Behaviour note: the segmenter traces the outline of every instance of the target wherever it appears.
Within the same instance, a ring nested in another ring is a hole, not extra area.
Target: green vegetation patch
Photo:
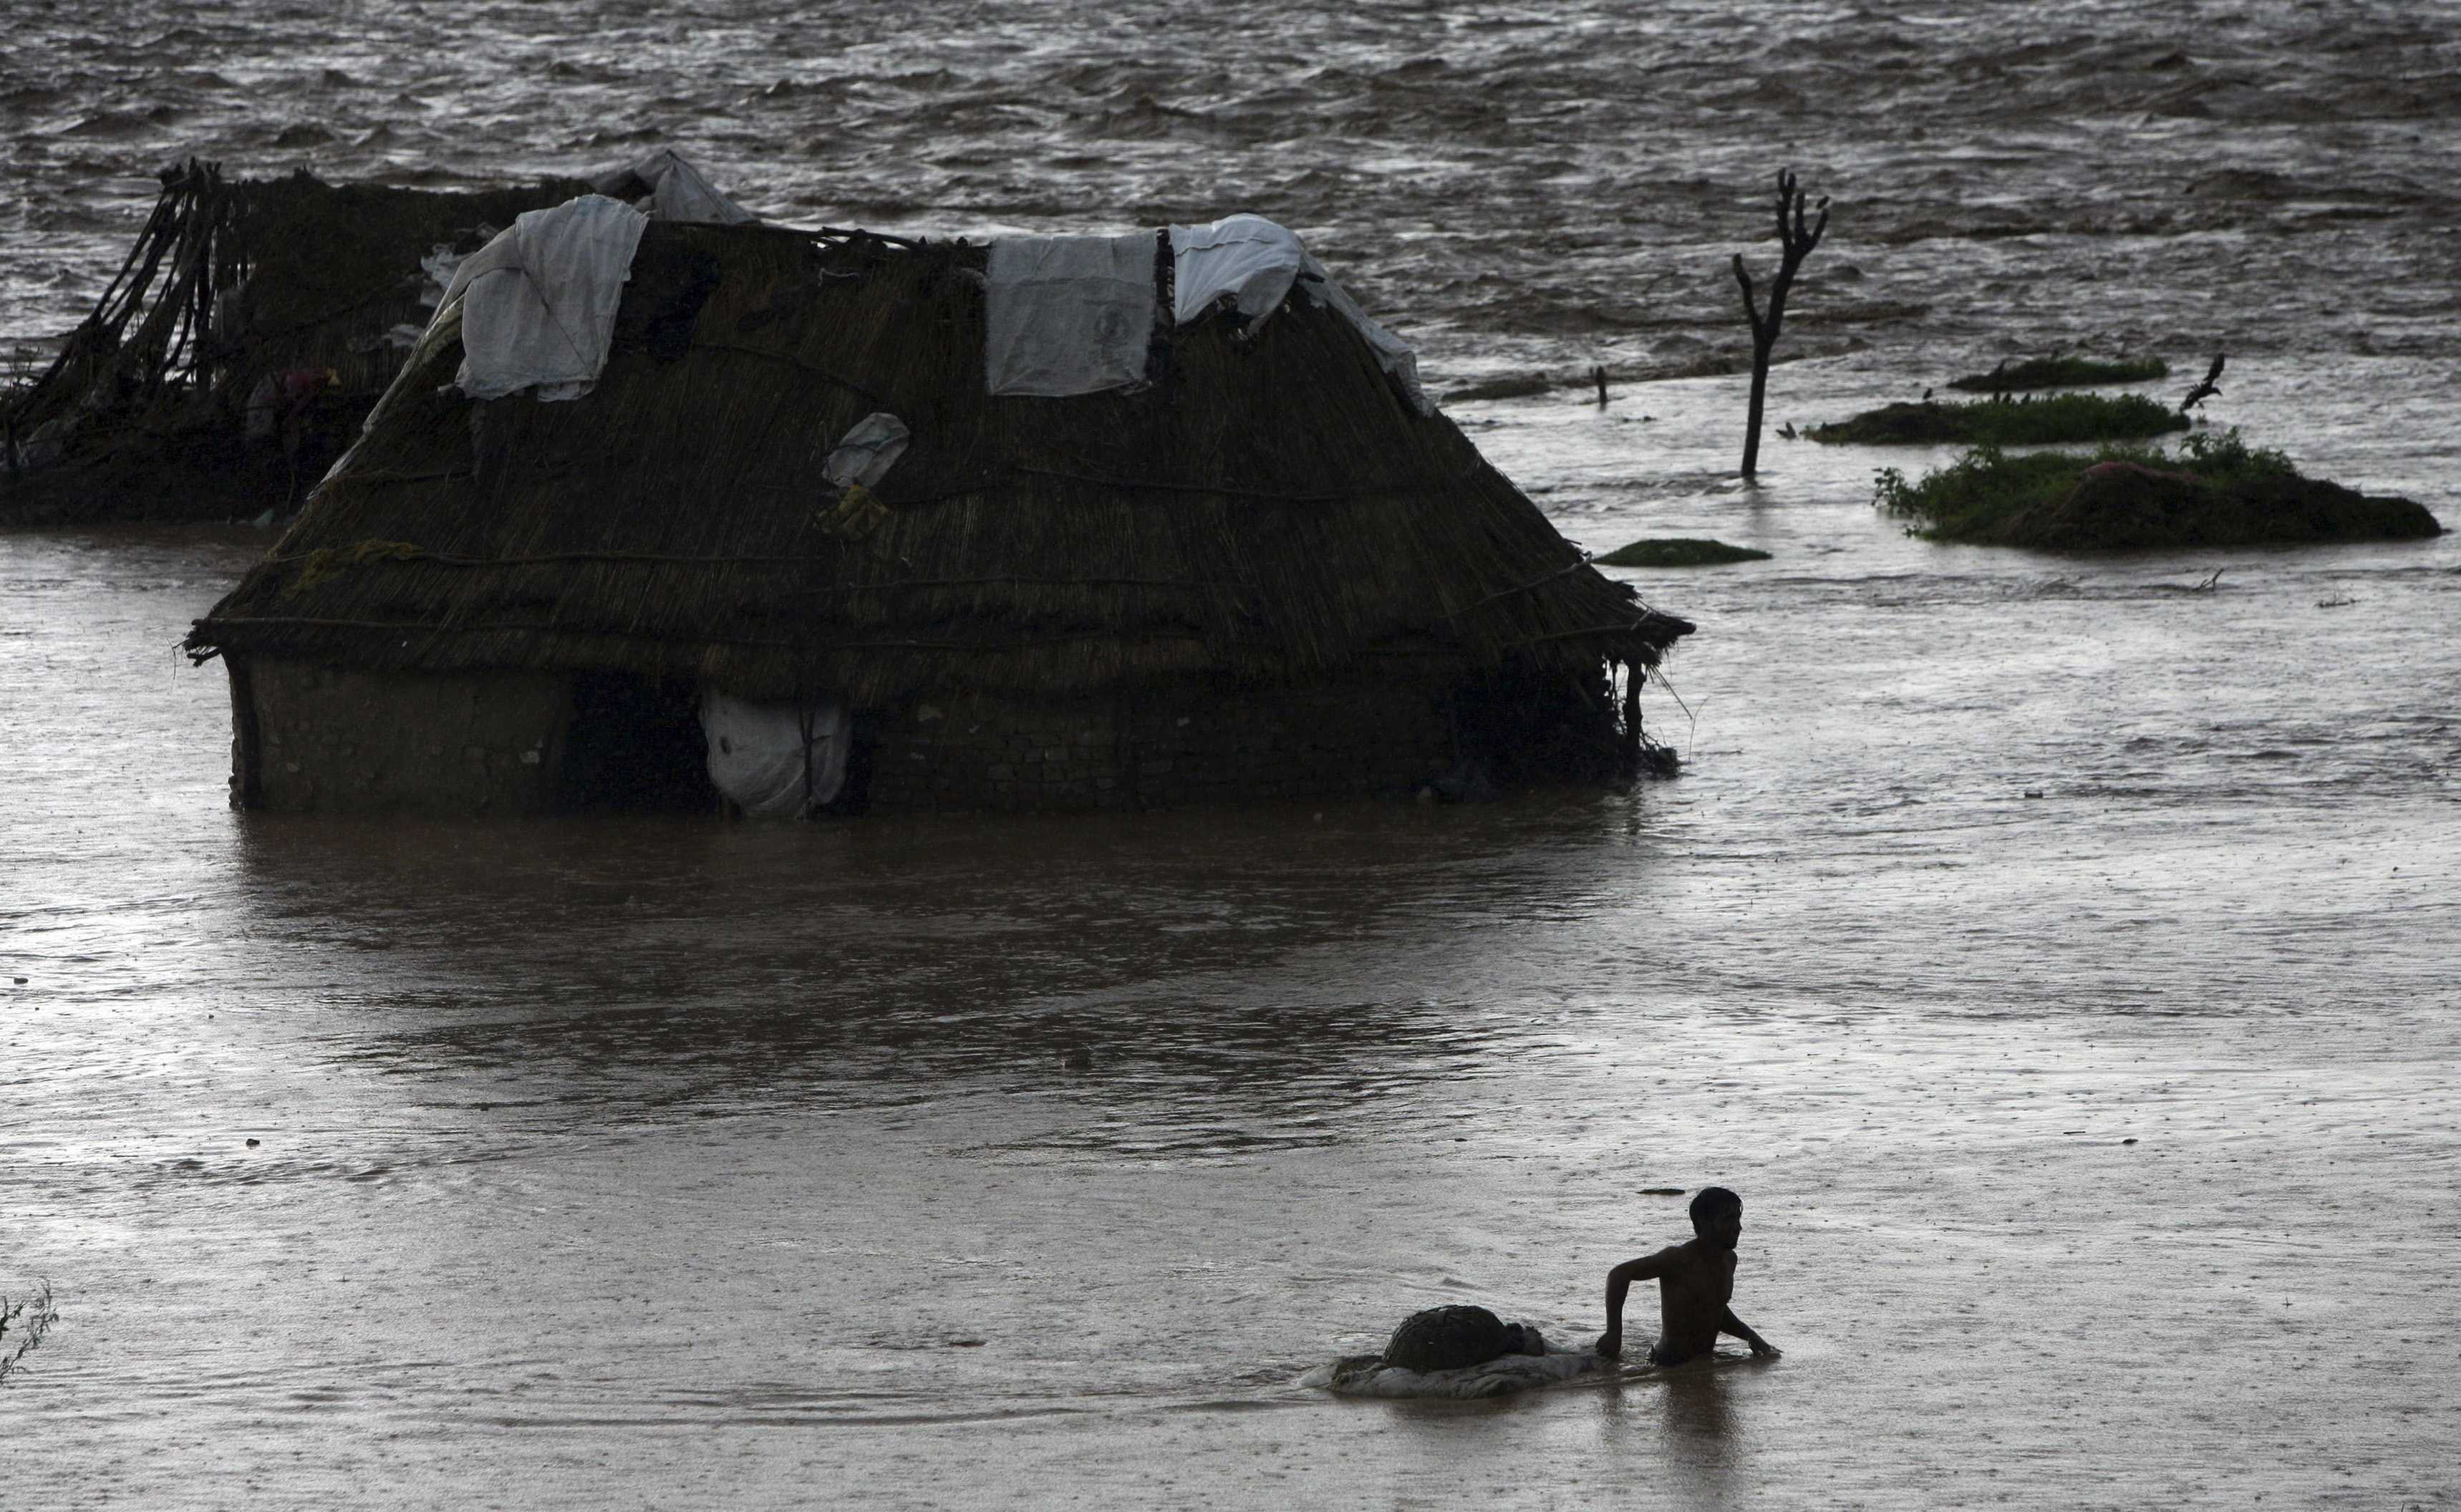
[[[1659,538],[1639,540],[1595,559],[1598,564],[1637,567],[1679,567],[1711,565],[1770,559],[1769,552],[1738,546],[1712,540],[1682,538]]]
[[[2077,356],[2054,356],[2002,364],[1992,373],[1966,375],[1952,380],[1948,387],[1966,392],[1996,393],[2147,381],[2169,376],[2168,364],[2159,358],[2102,360]]]
[[[2144,395],[2061,394],[2038,399],[1894,403],[1807,433],[1814,440],[1833,444],[1953,444],[2011,446],[2143,437],[2189,428],[2189,418]]]
[[[2047,452],[2011,456],[1986,445],[1912,483],[1895,468],[1878,473],[1874,505],[1909,522],[1909,531],[1932,540],[2067,551],[2191,547],[2431,537],[2443,528],[2428,510],[2408,499],[2365,496],[2327,481],[2304,478],[2279,451],[2249,448],[2235,431],[2191,435],[2175,458],[2147,446],[2107,446],[2092,454]]]

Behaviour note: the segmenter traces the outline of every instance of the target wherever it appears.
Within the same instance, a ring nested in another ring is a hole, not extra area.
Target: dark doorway
[[[633,813],[717,812],[719,798],[707,774],[704,737],[697,714],[698,690],[692,683],[654,680],[630,673],[595,672],[576,675],[557,809],[576,813]]]

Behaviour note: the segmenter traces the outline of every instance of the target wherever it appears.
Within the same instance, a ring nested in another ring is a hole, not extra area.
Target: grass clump
[[[1914,482],[1894,467],[1877,473],[1874,504],[1909,523],[1909,532],[1936,541],[2014,545],[2051,550],[2136,549],[2426,537],[2441,533],[2441,526],[2425,507],[2405,499],[2365,496],[2328,481],[2304,478],[2279,451],[2250,447],[2235,431],[2191,435],[2172,458],[2151,446],[2108,445],[2093,453],[2044,452],[2013,456],[1986,445]]]
[[[1894,403],[1808,432],[1814,440],[1833,444],[1953,444],[2012,446],[2144,437],[2189,428],[2189,418],[2144,395],[2063,394],[2039,399]]]
[[[1598,564],[1636,567],[1681,567],[1723,564],[1747,561],[1769,560],[1770,552],[1737,546],[1713,540],[1683,538],[1655,538],[1637,541],[1594,560]]]
[[[29,1353],[40,1344],[50,1326],[59,1318],[49,1282],[40,1280],[29,1295],[14,1300],[0,1294],[0,1382],[5,1382]]]
[[[1992,373],[1971,374],[1953,379],[1947,386],[1964,392],[1995,393],[2146,381],[2169,376],[2168,363],[2158,358],[2103,360],[2077,356],[2053,356],[2028,359],[2012,365],[2004,362]]]

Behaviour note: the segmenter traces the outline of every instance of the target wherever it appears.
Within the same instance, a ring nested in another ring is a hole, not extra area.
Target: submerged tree
[[[1808,225],[1806,198],[1791,169],[1778,174],[1777,226],[1782,247],[1781,266],[1769,284],[1766,310],[1758,302],[1753,282],[1740,252],[1731,261],[1753,334],[1754,351],[1745,444],[1741,472],[1746,481],[1754,479],[1765,407],[1766,386],[1772,350],[1780,332],[1787,298],[1797,270],[1820,241],[1829,223],[1830,199],[1826,195],[1808,208],[1818,214]]]

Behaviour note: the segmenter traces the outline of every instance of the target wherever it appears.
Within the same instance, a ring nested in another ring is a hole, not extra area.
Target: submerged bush
[[[2187,417],[2144,395],[2063,394],[2041,399],[1894,403],[1807,433],[1815,440],[1832,444],[1973,444],[2006,446],[2143,437],[2190,427]]]
[[[1597,564],[1637,567],[1674,567],[1723,564],[1746,561],[1769,560],[1769,552],[1727,544],[1719,541],[1688,538],[1655,538],[1637,541],[1595,559]]]
[[[2078,356],[2057,356],[2030,359],[2011,365],[2004,363],[1992,373],[1965,375],[1952,380],[1948,386],[1958,391],[1988,393],[2133,382],[2164,378],[2170,373],[2167,363],[2157,358],[2102,360]]]
[[[2407,538],[2437,535],[2442,529],[2429,511],[2408,500],[2365,496],[2328,481],[2304,478],[2279,451],[2249,447],[2236,430],[2190,435],[2174,458],[2151,446],[2109,445],[2091,453],[2038,452],[2013,456],[1987,444],[1913,482],[1895,468],[1877,473],[1873,503],[1885,512],[1909,522],[1909,533],[1938,541],[2018,545],[2063,551]]]

